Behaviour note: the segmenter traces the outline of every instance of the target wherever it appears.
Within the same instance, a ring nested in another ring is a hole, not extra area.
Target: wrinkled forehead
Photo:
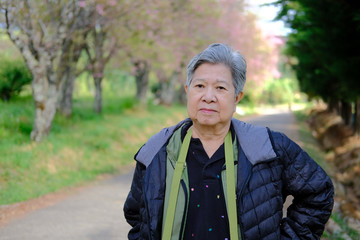
[[[210,63],[204,62],[195,69],[194,73],[190,82],[190,85],[193,81],[198,80],[196,81],[202,80],[204,81],[209,80],[213,80],[218,82],[216,83],[223,83],[235,85],[233,83],[233,75],[230,68],[224,64],[222,63]]]

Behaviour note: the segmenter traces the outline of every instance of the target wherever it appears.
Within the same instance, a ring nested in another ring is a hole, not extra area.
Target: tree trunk
[[[360,98],[359,96],[356,100],[355,105],[355,114],[354,125],[355,135],[356,133],[359,138],[360,134]]]
[[[95,90],[95,94],[94,111],[97,113],[101,113],[102,111],[102,89],[101,85],[102,77],[96,76],[98,77],[94,77]]]
[[[345,124],[345,125],[349,126],[351,125],[352,109],[351,103],[343,101],[341,103],[341,116]]]
[[[137,86],[136,93],[136,97],[142,105],[146,105],[147,99],[147,93],[149,81],[149,79],[150,65],[144,60],[139,60],[134,62],[135,70],[136,88]]]
[[[59,100],[59,112],[63,115],[67,117],[70,117],[72,113],[73,97],[74,83],[75,79],[75,75],[71,70],[70,68],[67,68],[64,73],[62,82]]]
[[[96,113],[100,114],[102,111],[102,86],[101,86],[104,74],[105,67],[105,63],[103,60],[103,58],[99,58],[95,64],[94,63],[93,75],[95,90],[94,110]]]
[[[175,94],[176,83],[178,82],[178,78],[180,74],[181,73],[175,70],[168,81],[161,81],[160,84],[160,103],[166,105],[170,106],[174,102]]]
[[[337,114],[340,114],[340,106],[339,106],[340,104],[338,100],[336,99],[330,99],[330,100],[328,104],[328,110],[329,112],[333,112]]]
[[[31,133],[31,139],[38,142],[42,140],[44,136],[46,136],[49,134],[54,116],[55,116],[58,93],[58,86],[55,81],[51,81],[54,79],[47,79],[51,76],[47,76],[46,67],[43,65],[39,65],[33,72],[33,76],[34,78],[32,84],[34,103],[35,101],[35,116],[33,129]]]
[[[74,82],[77,76],[76,67],[78,60],[79,60],[82,48],[82,45],[74,43],[70,38],[66,43],[63,44],[63,54],[61,58],[60,66],[58,72],[60,74],[59,78],[61,78],[61,89],[59,99],[58,108],[61,114],[67,117],[70,117],[72,113],[73,98]]]

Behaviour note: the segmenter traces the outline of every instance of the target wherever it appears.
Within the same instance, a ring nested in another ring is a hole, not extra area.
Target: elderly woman
[[[333,186],[327,174],[297,145],[282,133],[274,132],[264,127],[251,125],[232,118],[236,106],[242,98],[246,75],[246,63],[244,57],[225,44],[213,44],[191,60],[188,66],[187,82],[185,88],[188,99],[187,107],[189,118],[171,127],[164,129],[149,139],[135,156],[137,163],[130,192],[124,206],[125,217],[132,228],[128,235],[129,239],[267,239],[319,239],[333,207]],[[283,202],[289,194],[295,197],[287,212],[287,217],[283,217]]]

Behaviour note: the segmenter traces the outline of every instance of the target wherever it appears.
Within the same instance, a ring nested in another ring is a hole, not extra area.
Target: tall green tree
[[[280,0],[274,3],[280,5],[282,9],[277,18],[284,20],[289,27],[293,29],[292,33],[289,36],[286,53],[297,58],[298,62],[292,66],[295,71],[300,84],[300,88],[311,97],[319,97],[329,103],[330,107],[338,104],[331,104],[341,102],[345,122],[350,121],[351,108],[349,108],[349,103],[354,103],[360,98],[360,81],[358,81],[360,73],[359,69],[360,63],[360,2],[352,0],[319,0],[315,1],[307,0]]]

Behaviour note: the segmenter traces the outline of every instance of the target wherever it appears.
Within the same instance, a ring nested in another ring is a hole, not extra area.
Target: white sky
[[[270,34],[279,35],[287,35],[290,31],[290,29],[286,28],[284,25],[282,21],[271,21],[274,19],[277,14],[279,10],[277,7],[273,6],[264,6],[260,7],[261,4],[274,2],[276,0],[248,0],[249,8],[249,10],[259,16],[259,26],[266,32]]]

